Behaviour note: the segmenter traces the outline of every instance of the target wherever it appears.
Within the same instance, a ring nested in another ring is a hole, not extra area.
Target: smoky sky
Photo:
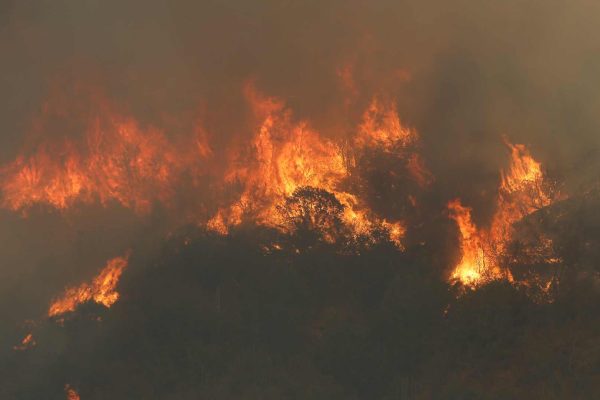
[[[500,169],[507,164],[507,153],[501,136],[528,145],[535,156],[572,191],[598,175],[600,84],[600,3],[592,0],[424,1],[345,0],[197,1],[0,1],[0,162],[9,163],[26,141],[32,119],[53,90],[69,92],[70,85],[83,82],[97,87],[142,123],[158,127],[175,136],[188,125],[186,121],[200,117],[217,146],[226,147],[231,139],[248,135],[247,110],[241,91],[245,81],[254,80],[259,91],[283,99],[298,119],[307,120],[324,135],[339,139],[350,132],[372,95],[383,93],[395,99],[401,120],[421,133],[423,158],[437,180],[432,190],[440,205],[457,196],[476,207],[481,219],[490,211]],[[9,285],[2,285],[2,300],[15,296],[20,303],[24,296],[6,290],[7,286],[20,288],[31,294],[41,289],[45,298],[69,281],[79,281],[78,268],[97,269],[101,260],[115,255],[145,231],[149,222],[107,211],[89,221],[105,221],[104,230],[89,222],[87,228],[58,216],[39,216],[32,223],[6,212],[0,230],[5,239],[0,246],[2,275],[12,277]],[[339,71],[348,65],[352,72],[353,91],[340,83]],[[47,131],[49,137],[66,133]]]
[[[86,80],[103,87],[109,97],[120,100],[136,118],[169,129],[167,117],[184,118],[203,107],[205,122],[218,138],[242,130],[243,104],[240,87],[249,79],[255,79],[260,90],[285,100],[298,118],[307,119],[325,134],[340,135],[335,129],[350,129],[365,102],[376,93],[387,92],[397,100],[401,118],[421,132],[430,167],[438,174],[459,175],[463,168],[479,167],[480,173],[496,171],[504,158],[500,134],[532,146],[533,152],[551,168],[566,169],[598,145],[597,91],[600,42],[596,17],[600,7],[595,1],[508,1],[504,2],[444,1],[212,1],[197,2],[111,1],[5,1],[0,9],[2,65],[2,160],[12,159],[28,128],[28,118],[38,110],[53,83],[63,85]],[[336,71],[350,64],[357,93],[352,111],[342,110],[348,93],[342,89]],[[409,79],[393,79],[398,70],[407,72]]]

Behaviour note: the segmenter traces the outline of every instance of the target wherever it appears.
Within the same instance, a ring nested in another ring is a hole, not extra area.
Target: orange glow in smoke
[[[350,140],[338,142],[319,133],[307,121],[297,120],[281,100],[260,94],[251,83],[245,86],[245,96],[253,115],[253,136],[249,140],[233,140],[223,153],[216,155],[207,132],[199,123],[184,137],[173,143],[162,130],[144,125],[120,112],[102,96],[93,95],[92,111],[76,109],[48,103],[34,125],[39,136],[43,137],[54,119],[68,120],[72,113],[79,133],[41,141],[23,151],[14,161],[0,170],[1,206],[25,215],[34,205],[45,205],[64,212],[80,204],[119,204],[140,214],[147,214],[158,203],[187,222],[198,223],[219,234],[227,234],[232,227],[247,223],[270,227],[285,232],[292,231],[277,208],[299,188],[308,187],[330,192],[343,206],[342,221],[353,237],[375,241],[375,232],[386,232],[388,239],[400,247],[406,229],[402,221],[385,219],[375,214],[360,195],[352,191],[353,173],[359,155],[373,151],[396,157],[402,161],[409,176],[423,188],[434,180],[417,151],[419,137],[416,131],[401,124],[394,102],[376,96],[364,112],[362,118]],[[207,191],[217,200],[214,205],[203,203],[181,206],[192,198],[201,198]]]
[[[101,96],[91,96],[93,111],[80,111],[75,104],[64,110],[60,100],[45,105],[42,112],[33,125],[33,133],[44,138],[48,131],[56,130],[52,125],[58,118],[67,126],[70,119],[77,121],[75,134],[40,140],[31,148],[27,148],[11,163],[0,169],[0,186],[2,190],[1,206],[11,210],[24,212],[36,204],[48,205],[59,210],[65,210],[79,203],[98,203],[105,205],[113,201],[140,214],[147,213],[155,202],[170,205],[183,171],[198,173],[200,162],[211,155],[207,133],[199,126],[190,134],[189,142],[176,146],[168,140],[163,132],[151,127],[142,127],[139,122],[118,112],[110,102]]]
[[[28,158],[20,157],[11,165],[6,168],[7,176],[3,183],[3,207],[15,210],[23,210],[37,203],[47,204],[58,209],[65,209],[73,205],[76,201],[87,202],[98,201],[103,204],[111,201],[115,201],[140,213],[148,211],[153,201],[168,201],[171,180],[177,165],[177,161],[164,138],[159,132],[153,131],[142,132],[134,121],[114,121],[114,125],[106,127],[95,124],[88,133],[87,139],[83,153],[76,149],[75,145],[67,141],[59,149],[52,145],[41,145],[37,152]]]

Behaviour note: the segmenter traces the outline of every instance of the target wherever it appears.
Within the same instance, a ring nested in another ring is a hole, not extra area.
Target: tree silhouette
[[[282,204],[277,207],[285,226],[297,235],[299,239],[309,245],[313,245],[318,241],[324,241],[329,243],[333,243],[337,241],[343,233],[343,224],[341,219],[344,207],[334,194],[319,188],[304,186],[296,189],[291,196],[286,197]]]

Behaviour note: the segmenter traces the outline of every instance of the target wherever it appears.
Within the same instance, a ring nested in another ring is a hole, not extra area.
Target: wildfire
[[[72,387],[68,384],[64,388],[66,396],[66,400],[80,400],[80,397],[77,391]]]
[[[181,203],[177,197],[184,188],[190,198],[202,188],[196,186],[207,160],[226,163],[224,167],[208,169],[218,183],[210,186],[223,194],[215,197],[226,200],[216,206],[211,218],[207,218],[198,211],[183,211],[184,215],[220,234],[227,234],[232,227],[245,223],[257,224],[290,233],[298,228],[298,222],[317,224],[326,221],[331,226],[317,226],[324,240],[334,242],[337,234],[332,229],[336,219],[300,217],[282,209],[287,205],[298,207],[309,213],[316,209],[293,197],[309,195],[313,201],[329,202],[351,240],[374,242],[382,233],[400,248],[406,229],[401,221],[389,221],[376,215],[367,205],[362,194],[353,189],[364,187],[353,174],[367,154],[395,157],[418,186],[427,187],[433,180],[418,151],[419,135],[400,121],[394,102],[376,95],[364,112],[351,138],[342,144],[320,134],[307,121],[297,120],[281,100],[260,94],[251,83],[245,86],[245,96],[254,116],[254,133],[250,141],[234,141],[225,155],[216,156],[209,142],[210,135],[198,123],[178,146],[168,140],[162,131],[142,125],[135,120],[115,111],[108,101],[96,96],[93,111],[81,122],[84,140],[64,139],[42,142],[0,170],[1,206],[24,213],[35,204],[45,204],[60,210],[68,209],[78,202],[106,204],[116,202],[141,214],[149,212],[155,202],[175,211]],[[544,177],[540,163],[533,159],[525,145],[507,143],[511,156],[510,168],[502,172],[495,213],[488,229],[475,227],[470,210],[457,200],[449,203],[448,210],[460,228],[462,257],[450,278],[470,285],[501,278],[512,279],[508,271],[499,265],[498,257],[511,237],[514,223],[533,212],[550,204],[555,199],[544,185]],[[92,300],[107,305],[112,304],[118,295],[113,289],[127,259],[115,262],[114,276],[106,272],[91,283],[68,289],[63,297],[51,306],[49,315],[57,315],[72,310],[81,302]],[[69,116],[69,110],[56,110],[46,104],[34,130],[44,133],[52,118]],[[114,280],[112,288],[102,289],[101,279]],[[407,198],[415,207],[418,201],[411,193]]]
[[[208,223],[208,228],[223,234],[227,233],[230,227],[241,224],[245,218],[252,218],[256,223],[289,231],[290,229],[280,211],[285,199],[296,195],[299,188],[313,188],[330,192],[343,207],[341,219],[345,226],[349,227],[354,237],[369,237],[377,229],[386,230],[390,240],[400,247],[405,228],[400,221],[389,222],[377,217],[363,204],[358,196],[345,190],[344,186],[351,177],[351,167],[354,162],[353,153],[368,148],[379,148],[386,152],[397,152],[404,156],[403,152],[418,140],[416,132],[406,128],[400,122],[393,103],[385,103],[376,97],[363,116],[363,122],[358,128],[352,148],[348,149],[322,136],[303,121],[295,122],[290,111],[277,99],[262,96],[250,85],[245,92],[259,123],[249,152],[235,154],[226,181],[242,183],[244,189],[235,202],[228,207],[222,207]],[[417,155],[407,157],[407,168],[417,180],[426,185],[430,175]]]
[[[216,217],[209,222],[209,227],[232,225],[238,225],[246,214],[251,214],[258,223],[270,226],[280,226],[281,222],[275,207],[282,198],[291,195],[296,188],[303,186],[319,187],[331,191],[348,173],[340,148],[330,141],[324,140],[304,122],[293,123],[290,112],[276,99],[262,97],[250,87],[245,91],[260,125],[253,139],[249,154],[234,154],[233,164],[226,175],[226,183],[242,182],[244,188],[243,192],[232,206],[220,210]]]
[[[460,233],[462,258],[451,274],[451,280],[457,280],[466,285],[475,286],[496,279],[506,279],[513,282],[512,273],[500,265],[499,258],[513,234],[513,225],[538,209],[548,206],[556,199],[544,183],[545,178],[540,163],[533,159],[526,147],[520,144],[506,143],[511,152],[511,162],[507,171],[502,171],[496,209],[489,229],[477,229],[471,218],[471,209],[462,205],[460,200],[453,200],[448,205],[450,216],[457,223]]]
[[[13,347],[14,350],[19,351],[23,351],[31,348],[36,346],[36,342],[34,338],[32,333],[28,333],[22,340],[20,344]]]
[[[50,145],[42,145],[36,154],[27,159],[21,157],[7,168],[8,176],[3,183],[3,206],[13,210],[23,210],[37,203],[47,204],[63,211],[77,201],[90,202],[97,200],[104,204],[112,200],[141,213],[148,211],[153,201],[167,201],[170,181],[177,163],[170,153],[164,139],[158,132],[141,132],[138,126],[132,121],[118,122],[108,130],[104,130],[98,125],[91,130],[87,139],[85,153],[87,157],[82,157],[73,144],[67,141],[60,150],[54,150]],[[58,153],[60,157],[52,156]]]
[[[392,152],[401,150],[415,143],[418,139],[418,134],[413,130],[403,126],[396,111],[393,103],[386,104],[382,99],[376,97],[372,101],[363,115],[363,122],[359,127],[354,142],[359,147],[377,147],[382,149],[387,152]]]
[[[394,102],[375,97],[364,113],[353,137],[343,145],[320,134],[305,121],[297,121],[283,102],[275,98],[261,95],[251,83],[245,86],[245,96],[254,115],[254,135],[250,141],[233,141],[224,155],[216,156],[209,142],[210,135],[198,122],[186,137],[173,144],[161,130],[146,126],[120,112],[105,97],[95,94],[92,98],[91,111],[71,104],[68,99],[46,104],[33,126],[34,136],[44,138],[57,119],[71,128],[70,119],[76,120],[78,134],[39,142],[0,170],[1,207],[26,214],[31,207],[40,204],[64,211],[78,204],[119,204],[140,214],[147,214],[156,203],[180,214],[184,220],[206,225],[207,229],[226,235],[231,227],[247,222],[291,232],[280,212],[280,205],[300,188],[309,187],[332,193],[343,206],[342,220],[356,238],[373,236],[374,231],[387,231],[388,238],[399,246],[405,231],[401,221],[389,221],[377,216],[369,209],[360,195],[351,191],[352,168],[356,166],[357,155],[375,149],[402,159],[409,174],[421,186],[427,185],[433,180],[416,150],[419,134],[401,124]],[[182,199],[189,199],[204,191],[206,180],[198,178],[210,173],[211,191],[221,190],[215,197],[221,199],[210,219],[206,217],[206,209],[214,205],[192,205],[192,209],[181,210]],[[225,166],[206,167],[208,160],[216,164],[225,162]],[[237,192],[233,197],[225,193]]]
[[[69,288],[65,290],[64,294],[50,305],[48,312],[48,317],[55,317],[75,310],[79,304],[91,301],[101,304],[108,308],[112,306],[119,298],[119,294],[116,290],[116,287],[122,274],[128,263],[128,256],[123,257],[119,257],[109,260],[107,264],[98,275],[94,278],[90,284],[84,283],[77,287]]]
[[[544,177],[540,163],[533,159],[525,146],[517,144],[513,145],[507,142],[508,147],[511,151],[511,162],[509,170],[501,174],[501,182],[499,193],[497,212],[492,223],[492,230],[495,237],[507,236],[513,224],[533,212],[549,205],[555,200],[544,184]]]
[[[143,127],[133,118],[121,115],[107,100],[95,96],[91,107],[95,110],[90,115],[80,116],[77,110],[57,110],[50,106],[45,106],[39,121],[35,125],[34,133],[45,135],[48,128],[56,119],[85,119],[78,127],[77,138],[60,138],[43,141],[21,155],[13,162],[0,170],[0,184],[3,196],[1,202],[2,207],[16,211],[25,212],[35,204],[45,204],[60,210],[66,210],[77,202],[86,203],[99,202],[104,205],[110,202],[116,202],[139,213],[147,213],[155,202],[170,205],[177,180],[184,169],[198,171],[195,162],[211,155],[206,133],[198,127],[192,135],[190,144],[177,147],[167,140],[163,132],[151,127]]]
[[[355,150],[360,151],[366,149],[379,149],[385,153],[399,155],[404,159],[406,168],[414,180],[422,187],[426,187],[433,181],[433,177],[426,167],[421,157],[415,150],[419,142],[419,136],[416,131],[403,125],[397,113],[395,103],[391,101],[386,101],[376,96],[363,114],[363,119],[354,138],[354,144]]]

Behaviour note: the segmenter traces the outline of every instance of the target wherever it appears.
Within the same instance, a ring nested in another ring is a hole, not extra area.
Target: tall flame
[[[76,287],[66,289],[63,295],[51,303],[48,312],[48,316],[53,317],[74,311],[78,305],[89,301],[93,301],[108,308],[112,306],[119,298],[119,294],[116,290],[116,287],[122,274],[128,263],[128,256],[110,259],[107,264],[95,278],[89,283],[84,283]]]
[[[73,112],[75,120],[85,120],[76,127],[81,130],[79,140],[68,138],[43,141],[0,170],[1,206],[25,214],[33,205],[42,204],[64,211],[80,203],[119,204],[140,214],[148,213],[156,203],[180,214],[185,220],[205,224],[208,229],[224,234],[244,221],[290,231],[277,208],[300,188],[307,187],[323,190],[334,195],[343,206],[342,221],[357,237],[374,237],[374,232],[387,232],[387,236],[400,247],[405,228],[401,221],[388,221],[375,214],[366,204],[363,198],[352,190],[353,169],[357,162],[357,156],[374,150],[395,156],[402,160],[409,176],[423,188],[433,180],[417,150],[418,134],[401,123],[394,102],[376,96],[365,111],[354,135],[342,144],[320,134],[307,121],[297,121],[282,101],[260,94],[251,83],[245,87],[245,96],[253,112],[255,124],[251,141],[233,141],[225,154],[216,155],[209,142],[209,135],[198,123],[186,137],[173,144],[160,129],[144,126],[134,119],[116,111],[116,107],[101,96],[93,96],[92,111],[53,110],[53,106],[45,107],[35,127],[39,136],[46,134],[46,126],[56,119],[68,119]],[[206,190],[205,182],[210,182],[210,190],[221,189],[214,197],[226,200],[216,205],[192,205],[193,210],[180,211],[181,204]],[[227,164],[209,168],[208,162]]]
[[[452,273],[452,278],[457,279],[466,284],[471,284],[478,281],[481,277],[482,273],[486,266],[485,257],[482,240],[476,226],[473,222],[471,216],[471,209],[462,205],[459,199],[449,201],[448,208],[450,212],[450,216],[457,224],[459,229],[461,241],[460,245],[461,253],[461,260]]]
[[[351,176],[352,152],[368,147],[378,147],[390,152],[403,150],[417,139],[416,132],[403,127],[392,104],[385,104],[378,99],[374,100],[365,113],[363,122],[359,128],[350,151],[322,136],[303,121],[293,122],[291,112],[277,99],[262,96],[251,86],[247,86],[246,95],[259,122],[249,152],[234,154],[232,166],[227,175],[226,182],[241,182],[244,188],[241,194],[231,206],[220,208],[217,213],[208,223],[209,229],[227,234],[229,227],[241,224],[245,216],[250,215],[256,223],[285,230],[285,222],[277,210],[282,201],[295,193],[298,188],[307,187],[322,189],[334,195],[344,208],[342,220],[357,236],[368,236],[376,229],[386,230],[390,239],[399,246],[406,230],[400,221],[389,222],[375,216],[356,195],[344,189],[344,185]],[[413,163],[419,180],[425,181],[428,173],[421,162]]]
[[[448,205],[450,216],[457,223],[460,232],[461,248],[461,259],[451,275],[451,280],[457,280],[466,285],[475,286],[496,279],[506,279],[512,282],[513,278],[509,271],[500,265],[499,258],[513,234],[513,225],[535,211],[551,204],[555,199],[544,184],[545,179],[540,163],[533,158],[525,146],[521,144],[512,144],[505,141],[511,153],[511,162],[507,171],[502,171],[495,213],[489,229],[477,229],[471,218],[471,209],[463,206],[459,200],[452,200]]]

